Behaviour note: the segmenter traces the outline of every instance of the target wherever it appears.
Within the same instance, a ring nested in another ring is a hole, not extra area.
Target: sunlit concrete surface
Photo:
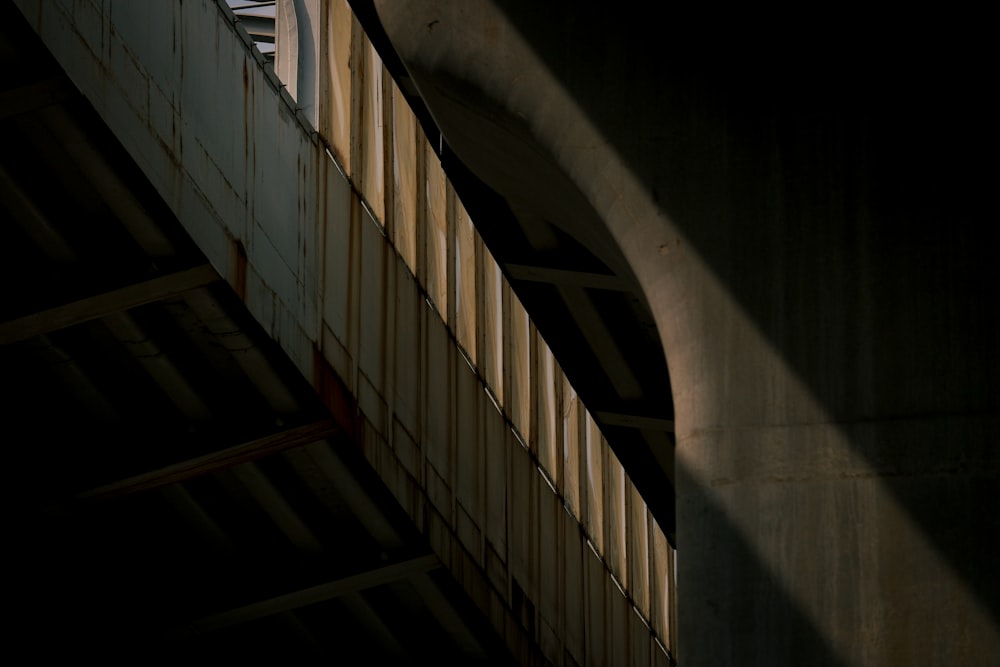
[[[994,146],[990,105],[979,86],[986,60],[974,47],[945,55],[914,40],[866,34],[860,24],[838,25],[837,39],[804,27],[799,39],[752,22],[738,30],[640,11],[618,12],[604,6],[515,2],[374,2],[380,22],[458,159],[504,197],[529,213],[554,206],[535,194],[564,178],[576,185],[597,215],[551,214],[582,240],[610,233],[652,306],[669,367],[676,421],[679,654],[682,664],[990,664],[1000,653],[996,572],[998,391],[997,266],[985,249],[995,244],[979,147]]]
[[[247,21],[222,2],[140,5],[26,1],[17,4],[74,83],[82,91],[213,267],[211,282],[219,276],[317,393],[340,429],[352,437],[433,553],[395,562],[395,553],[411,548],[366,487],[318,446],[304,441],[325,431],[288,438],[281,449],[309,444],[310,467],[331,484],[391,561],[384,567],[202,615],[167,634],[180,643],[274,617],[288,620],[311,601],[336,599],[374,635],[385,635],[377,653],[399,651],[407,638],[392,640],[391,622],[366,605],[362,592],[374,586],[411,586],[449,640],[440,647],[472,661],[506,660],[439,580],[438,566],[448,569],[514,660],[574,664],[669,664],[675,628],[674,553],[665,533],[598,428],[598,422],[666,446],[674,424],[661,414],[631,414],[610,404],[588,412],[477,232],[472,219],[440,165],[441,141],[428,141],[346,3],[279,3],[275,13],[275,59],[259,48],[267,26]],[[617,393],[640,398],[647,383],[617,361],[625,359],[592,303],[575,290],[582,284],[619,293],[633,278],[528,265],[514,270],[526,282],[557,280],[590,327],[589,341],[618,358],[601,357]],[[250,467],[232,472],[300,550],[315,551],[319,540],[283,496],[292,492]],[[152,258],[172,256],[173,249],[143,217],[143,202],[132,201],[114,177],[96,178],[99,189]],[[100,498],[163,483],[228,465],[193,459],[86,491]],[[241,359],[250,345],[211,304],[204,304],[203,323]],[[102,148],[83,135],[61,137],[81,163],[100,164]],[[292,411],[298,400],[260,375],[273,404]],[[203,517],[196,503],[171,490],[174,505]],[[276,445],[265,437],[239,446],[260,452]],[[187,397],[190,414],[204,412],[196,395]],[[282,61],[283,47],[296,54],[295,68]],[[661,450],[657,470],[673,461]],[[27,335],[20,319],[8,327]],[[61,314],[47,313],[49,328]]]

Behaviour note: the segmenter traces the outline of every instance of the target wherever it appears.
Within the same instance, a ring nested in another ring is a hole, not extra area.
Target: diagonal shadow
[[[678,616],[680,644],[677,648],[680,664],[729,665],[807,665],[821,667],[841,667],[848,664],[789,592],[779,574],[766,565],[725,511],[711,496],[706,488],[692,480],[690,472],[679,460],[677,466],[678,485],[685,491],[680,499],[680,508],[695,527],[689,531],[678,555],[677,587],[682,609]],[[715,634],[711,642],[699,644],[697,657],[689,653],[682,638],[703,635],[705,630],[696,627],[710,618],[721,619],[729,631]],[[699,554],[711,554],[714,569],[709,577],[699,563]],[[753,582],[753,595],[732,595],[734,589],[746,588],[746,581]],[[697,590],[698,596],[686,594],[686,586]],[[769,630],[769,626],[782,628],[780,634]],[[711,529],[701,532],[702,525]]]
[[[946,52],[926,48],[918,37],[886,44],[885,32],[799,19],[799,35],[769,27],[766,17],[728,29],[720,16],[708,21],[647,10],[612,10],[603,4],[494,0],[658,204],[672,218],[753,323],[805,385],[927,537],[992,614],[1000,620],[1000,579],[993,574],[1000,514],[1000,496],[990,491],[1000,478],[995,447],[1000,419],[1000,315],[1000,266],[992,256],[999,233],[981,222],[990,213],[988,177],[979,154],[994,140],[992,111],[981,83],[987,61],[970,48]]]
[[[797,16],[798,34],[767,27],[770,16],[728,27],[721,16],[704,22],[632,8],[613,10],[604,4],[494,0],[659,207],[679,225],[687,241],[820,407],[850,446],[994,619],[1000,618],[1000,582],[993,572],[1000,522],[996,447],[1000,409],[996,341],[1000,339],[1000,270],[992,258],[997,232],[981,223],[989,211],[989,178],[978,157],[994,140],[982,53],[927,49],[919,29],[887,46],[886,31],[854,28],[848,15],[838,24],[829,17]],[[768,596],[781,589],[720,511],[705,510],[732,539],[721,539],[762,576]],[[811,625],[780,592],[779,616],[794,626]],[[687,491],[695,501],[707,491],[692,484]],[[947,23],[937,16],[933,32],[947,32]],[[735,610],[744,619],[760,606]],[[988,44],[970,35],[967,44]]]

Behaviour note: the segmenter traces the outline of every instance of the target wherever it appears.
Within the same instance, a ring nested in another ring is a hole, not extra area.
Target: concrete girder
[[[973,147],[992,134],[969,53],[954,59],[961,76],[946,79],[917,56],[911,70],[879,58],[854,66],[839,58],[839,41],[780,39],[799,61],[796,69],[755,49],[773,35],[766,30],[720,31],[713,38],[666,53],[667,21],[590,5],[439,1],[401,4],[375,0],[382,27],[455,156],[492,189],[527,210],[552,207],[538,182],[555,171],[577,187],[597,217],[547,215],[572,221],[571,234],[584,241],[609,236],[636,276],[657,323],[670,370],[677,429],[680,655],[684,664],[902,664],[935,656],[940,661],[982,663],[1000,651],[1000,593],[986,553],[995,552],[996,519],[983,527],[976,514],[998,515],[996,497],[983,494],[1000,476],[988,446],[998,438],[997,341],[997,265],[984,254],[978,222],[986,210]],[[714,46],[742,56],[719,65],[689,57]],[[860,55],[876,53],[860,34]],[[930,100],[915,93],[929,88],[939,92]]]

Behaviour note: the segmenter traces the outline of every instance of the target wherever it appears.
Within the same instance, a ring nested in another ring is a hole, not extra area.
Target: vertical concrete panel
[[[667,554],[667,575],[668,579],[666,583],[667,595],[667,617],[668,621],[667,634],[663,635],[663,640],[675,658],[678,652],[679,633],[678,610],[678,589],[677,584],[678,576],[677,552],[668,542],[666,546]]]
[[[627,589],[635,605],[646,619],[650,618],[649,573],[649,551],[647,518],[648,512],[646,504],[630,481],[626,479],[627,520],[626,533],[628,537],[627,541],[628,571],[629,575]]]
[[[249,265],[254,269],[271,295],[281,295],[281,298],[293,298],[296,292],[296,283],[295,274],[292,267],[288,266],[272,244],[270,238],[255,228],[251,230],[249,247],[247,253]]]
[[[365,37],[362,48],[363,64],[360,70],[362,94],[361,155],[362,166],[360,180],[363,196],[378,220],[385,222],[385,132],[383,106],[382,65],[381,60],[371,43]]]
[[[406,268],[401,258],[393,257],[396,268],[394,276],[396,282],[395,317],[395,326],[391,332],[395,346],[395,362],[392,370],[395,376],[394,384],[393,403],[396,416],[410,434],[418,434],[420,422],[418,415],[421,407],[419,366],[420,362],[420,326],[419,313],[424,304],[420,297],[414,277]]]
[[[219,36],[223,27],[217,16],[209,19],[208,10],[215,14],[219,11],[214,5],[208,6],[204,3],[184,3],[180,5],[182,13],[179,36],[182,55],[182,75],[179,79],[180,87],[179,109],[181,113],[183,150],[182,155],[187,159],[184,167],[188,167],[189,154],[193,157],[195,148],[201,146],[199,139],[203,134],[209,148],[214,148],[219,139],[212,136],[215,130],[222,134],[215,124],[220,116],[213,107],[215,88],[218,82],[215,63],[211,67],[183,68],[183,61],[202,56],[207,61],[219,53]],[[199,171],[195,171],[195,180]]]
[[[350,211],[351,191],[348,181],[328,158],[325,162],[325,200],[326,206],[324,214],[323,301],[323,317],[324,321],[336,338],[345,344],[348,338],[347,318],[349,314],[348,305],[348,293],[350,282]]]
[[[384,394],[385,360],[385,311],[386,285],[385,278],[387,245],[377,222],[364,210],[361,217],[360,308],[360,353],[359,366],[379,394]]]
[[[585,626],[586,638],[586,665],[608,665],[608,658],[606,636],[609,621],[606,590],[607,581],[606,570],[598,554],[589,545],[583,550],[586,602]]]
[[[580,402],[575,391],[565,376],[560,374],[562,382],[561,435],[562,472],[561,483],[561,488],[565,502],[575,518],[582,522],[582,515],[579,495],[580,454],[580,427],[581,423]]]
[[[330,142],[336,155],[349,174],[351,169],[351,81],[352,77],[350,67],[352,26],[354,19],[347,0],[331,0],[328,5],[326,35],[328,43],[326,53],[327,100],[325,105],[321,105],[322,112],[320,125],[324,135]]]
[[[538,620],[538,625],[536,633],[537,637],[536,642],[541,650],[541,654],[548,663],[556,665],[563,655],[561,640],[555,628],[553,628],[544,616],[539,615]]]
[[[105,20],[107,16],[103,3],[87,2],[72,2],[72,23],[79,34],[82,42],[82,47],[88,51],[94,62],[100,62],[104,46],[103,36],[105,28]],[[170,23],[172,29],[177,28],[172,16]],[[70,11],[67,3],[66,12]]]
[[[157,6],[154,16],[184,15],[183,30],[157,32],[147,43],[133,44],[150,30],[149,13],[119,2],[113,5],[124,26],[115,39],[92,48],[120,65],[119,102],[108,118],[128,117],[121,124],[137,137],[151,127],[164,139],[174,131],[174,112],[181,123],[175,151],[185,157],[185,169],[170,173],[172,204],[212,260],[224,267],[231,254],[231,236],[245,239],[249,258],[247,300],[252,310],[303,370],[308,367],[315,309],[321,304],[324,352],[363,403],[385,412],[383,397],[390,397],[396,418],[390,426],[385,414],[371,422],[372,461],[393,485],[407,472],[421,483],[447,523],[441,535],[458,534],[467,548],[480,542],[475,531],[483,531],[491,546],[486,556],[490,580],[509,599],[507,565],[523,594],[517,609],[519,621],[548,647],[550,658],[559,663],[558,636],[567,637],[566,652],[576,661],[605,662],[604,628],[611,626],[606,572],[525,449],[518,444],[471,369],[461,361],[441,317],[453,310],[455,336],[477,363],[521,435],[526,438],[571,508],[582,514],[596,545],[636,555],[643,551],[643,536],[622,536],[642,521],[631,511],[624,519],[624,478],[604,479],[613,466],[601,459],[600,436],[592,420],[579,432],[579,404],[543,343],[532,352],[532,326],[458,204],[448,229],[448,186],[432,147],[426,145],[393,86],[393,149],[400,159],[393,164],[393,239],[412,268],[422,256],[424,279],[438,312],[427,308],[412,277],[390,250],[375,221],[355,202],[349,181],[309,138],[288,108],[210,1]],[[336,1],[327,16],[329,97],[325,121],[335,152],[349,165],[351,116],[349,55],[352,19],[346,2]],[[381,73],[358,85],[356,102],[366,115],[353,120],[367,143],[359,151],[370,168],[358,179],[377,214],[384,219],[369,188],[385,170],[375,168],[386,154],[381,127]],[[39,10],[60,40],[73,31],[60,6],[48,2]],[[667,578],[653,572],[648,613],[668,604]],[[654,570],[672,554],[661,536],[653,535]],[[157,87],[155,120],[145,70],[147,58],[151,74],[165,81]],[[162,52],[168,33],[186,51],[182,78],[180,51]],[[424,239],[417,237],[418,200],[425,203]],[[398,466],[382,442],[391,427]],[[641,574],[641,561],[621,566],[623,581],[626,573]],[[427,451],[426,480],[420,477],[421,446]],[[423,156],[429,160],[425,181],[416,177]],[[190,66],[210,60],[198,54],[213,54],[213,67]],[[237,220],[250,208],[252,227]],[[87,30],[104,38],[111,33],[92,26]],[[538,413],[536,428],[530,428],[531,411]],[[453,491],[463,511],[454,514]],[[371,50],[354,49],[371,59]]]
[[[386,400],[386,302],[391,296],[385,278],[385,257],[387,249],[382,236],[365,209],[362,214],[362,259],[359,271],[361,278],[358,294],[359,331],[358,356],[358,385],[356,394],[359,408],[381,434],[386,434],[388,429],[388,406]]]
[[[260,129],[268,127],[267,122],[273,122],[273,113],[268,113],[267,109],[273,109],[266,102],[274,103],[275,99],[268,84],[264,70],[258,66],[255,59],[244,54],[242,79],[244,83],[241,98],[242,104],[241,114],[243,135],[240,144],[243,170],[242,177],[237,176],[237,193],[242,197],[244,209],[240,220],[231,224],[234,228],[237,224],[241,227],[236,234],[245,247],[248,243],[249,229],[253,222],[256,203],[257,171],[257,146]],[[177,146],[176,150],[180,159],[180,139],[176,135],[176,128],[182,126],[181,116],[179,106],[175,111],[176,123],[170,127],[174,134],[171,146]],[[175,118],[169,118],[172,123]],[[321,172],[324,179],[326,174]]]
[[[536,380],[536,396],[535,413],[537,422],[536,449],[541,466],[545,469],[555,484],[560,485],[558,465],[559,459],[557,430],[559,421],[557,415],[557,377],[561,377],[561,373],[557,373],[555,361],[550,350],[537,331],[535,336],[534,373]]]
[[[505,409],[515,428],[526,443],[530,432],[531,391],[530,386],[530,355],[531,341],[529,323],[526,312],[509,287],[506,291],[505,306],[506,321],[504,354],[505,374],[509,391],[506,396]]]
[[[249,77],[243,74],[254,67],[254,60],[229,24],[220,21],[223,27],[219,41],[221,50],[219,54],[219,75],[216,96],[217,113],[224,114],[218,125],[220,149],[211,152],[228,190],[232,191],[231,197],[240,202],[245,202],[248,193],[243,190],[245,183],[246,164],[252,152],[253,135],[248,133],[246,125],[249,109],[245,102],[246,88]],[[225,99],[224,107],[218,102],[220,98]]]
[[[129,105],[141,115],[148,115],[148,76],[155,77],[163,62],[168,62],[172,35],[162,28],[173,23],[171,8],[163,6],[151,16],[136,11],[131,7],[112,4],[110,10],[112,31],[109,47],[110,65]],[[215,50],[215,57],[224,57],[229,55],[228,51]],[[215,21],[210,21],[212,26],[220,36],[222,31]],[[160,19],[161,23],[155,24],[146,19]],[[164,9],[169,13],[163,16]]]
[[[446,277],[448,308],[442,313],[452,334],[455,334],[458,305],[456,299],[456,287],[457,283],[455,258],[458,252],[456,233],[456,219],[457,215],[456,208],[457,197],[451,182],[446,180],[446,230],[447,244]]]
[[[528,452],[514,440],[510,440],[508,449],[510,456],[510,512],[508,516],[509,558],[508,562],[511,575],[530,600],[538,600],[537,558],[538,554],[536,534],[538,529],[537,471]],[[515,609],[516,614],[520,611]]]
[[[451,478],[452,453],[451,449],[452,421],[454,405],[452,386],[452,372],[450,364],[451,352],[448,333],[442,321],[426,307],[423,315],[426,329],[425,350],[425,366],[423,370],[425,404],[423,431],[423,444],[428,462],[446,485]]]
[[[274,113],[275,99],[266,93],[258,97],[255,113],[255,124],[260,136],[270,136],[274,138],[254,148],[253,225],[269,238],[286,264],[293,266],[297,263],[298,231],[298,181],[300,169],[299,157],[300,128],[290,110],[278,103],[278,113]],[[201,148],[198,144],[191,144],[185,139],[184,151],[186,163],[189,154]],[[248,254],[253,249],[248,246]]]
[[[211,210],[206,208],[203,200],[194,189],[189,182],[185,183],[172,205],[177,216],[200,249],[218,270],[223,275],[229,275],[230,262],[232,261],[232,244],[231,239]]]
[[[483,292],[480,299],[480,340],[478,364],[480,371],[499,402],[503,404],[504,399],[503,346],[503,279],[501,271],[492,256],[480,241],[478,260],[482,274],[481,281]]]
[[[324,350],[350,391],[357,395],[357,370],[360,353],[360,336],[361,318],[360,314],[361,272],[362,207],[357,192],[350,188],[348,192],[348,214],[343,222],[344,227],[342,239],[345,243],[342,252],[345,261],[342,273],[345,279],[343,286],[343,338],[336,338],[336,347],[343,351],[343,357],[338,365],[329,355],[337,351],[324,346]]]
[[[600,554],[605,552],[604,523],[604,467],[604,455],[602,447],[602,438],[596,424],[588,412],[586,412],[584,433],[585,467],[583,484],[581,488],[581,499],[586,512],[584,524],[589,536]]]
[[[650,617],[653,629],[665,644],[672,647],[674,643],[670,640],[672,620],[670,612],[670,603],[672,572],[672,564],[669,552],[671,548],[668,543],[664,534],[650,517],[649,521],[651,545],[650,584]]]
[[[673,664],[670,655],[667,654],[666,649],[660,642],[654,640],[653,643],[652,667],[672,667]]]
[[[177,111],[179,102],[176,81],[151,81],[149,89],[150,96],[149,109],[149,125],[155,136],[157,148],[162,150],[170,158],[162,168],[158,169],[152,177],[157,183],[176,183],[179,176],[175,170],[176,162],[180,160],[178,129],[182,122]],[[244,173],[242,182],[239,180],[233,184],[238,193],[245,198],[246,191],[246,174]],[[247,106],[244,121],[247,125],[252,122],[252,117]],[[249,97],[244,97],[244,101],[249,105]],[[165,197],[168,201],[173,193],[169,193]],[[241,146],[246,147],[245,138]],[[245,170],[246,159],[242,163]],[[247,94],[249,95],[249,77]]]
[[[302,321],[294,310],[279,298],[275,298],[275,325],[271,334],[272,338],[280,344],[293,363],[303,376],[310,377],[315,369],[315,362],[313,354],[312,340],[301,325]]]
[[[607,664],[612,667],[627,667],[630,663],[631,636],[629,629],[629,623],[632,611],[622,590],[612,579],[605,577],[607,611],[606,612],[607,624],[605,629],[609,659]]]
[[[509,442],[513,440],[501,413],[490,404],[484,411],[485,448],[486,472],[485,480],[486,502],[486,536],[501,557],[506,560],[507,549],[508,469],[508,452]]]
[[[469,215],[456,196],[454,211],[454,238],[452,242],[454,249],[454,293],[456,319],[454,329],[459,345],[463,348],[474,364],[478,366],[477,342],[476,329],[477,323],[476,262],[476,233]]]
[[[641,617],[636,612],[635,607],[627,611],[628,615],[630,634],[630,659],[628,664],[634,666],[649,666],[651,663],[651,649],[654,642],[650,634],[649,628]]]
[[[484,489],[483,450],[484,441],[482,435],[480,416],[481,406],[485,396],[474,370],[460,358],[456,364],[456,435],[455,442],[456,476],[455,482],[457,498],[477,526],[483,526],[483,504],[482,497]],[[475,555],[479,550],[471,550]]]
[[[318,341],[320,334],[319,322],[321,302],[321,282],[323,274],[322,261],[324,251],[323,238],[323,215],[325,211],[322,189],[324,185],[326,154],[322,147],[311,142],[303,142],[303,167],[300,183],[300,225],[298,237],[298,260],[296,275],[298,287],[295,315],[302,328],[313,342]]]
[[[424,141],[424,149],[426,165],[424,189],[425,193],[424,257],[425,263],[423,274],[426,288],[430,299],[443,318],[447,318],[448,308],[447,269],[448,249],[447,208],[446,180],[439,160],[430,145]]]
[[[571,516],[565,513],[562,523],[564,549],[561,568],[564,580],[562,604],[563,624],[563,638],[567,654],[578,664],[584,664],[585,646],[585,627],[586,593],[584,573],[584,553],[590,551],[586,545],[578,522]]]
[[[90,87],[101,80],[102,65],[106,66],[110,60],[105,45],[99,45],[95,48],[88,49],[94,57],[80,57],[78,49],[83,45],[74,29],[74,18],[67,3],[43,2],[20,2],[22,12],[75,83],[79,86]],[[106,28],[110,23],[109,12],[103,11],[103,21]]]
[[[562,588],[564,583],[563,552],[561,545],[563,535],[562,520],[564,513],[560,499],[553,489],[542,476],[536,474],[538,501],[538,557],[539,587],[538,610],[542,621],[553,630],[555,634],[561,635],[561,628],[563,624],[562,601]],[[553,662],[557,662],[562,653],[560,641],[556,646],[545,652]]]
[[[218,171],[220,182],[215,187],[232,187],[244,181],[244,165],[241,160],[245,157],[243,67],[245,51],[229,25],[222,19],[220,10],[214,4],[190,7],[184,3],[179,11],[183,11],[185,20],[180,27],[181,59],[179,76],[171,80],[181,82],[180,110],[185,132],[184,166],[205,171],[212,169]],[[148,24],[149,18],[144,9],[130,14],[139,25],[136,32],[164,32],[163,27]],[[166,42],[154,40],[148,48],[168,49]],[[170,71],[164,55],[153,61]],[[210,164],[200,165],[189,160],[203,157]],[[206,185],[204,179],[195,177],[203,189]],[[216,199],[215,193],[205,192],[211,201]]]
[[[601,448],[604,453],[604,477],[605,487],[604,508],[605,530],[605,556],[613,573],[624,586],[628,580],[626,545],[626,495],[624,470],[605,440],[601,439]]]
[[[393,205],[393,243],[411,271],[416,275],[417,265],[417,232],[416,228],[418,199],[417,186],[417,159],[416,120],[398,87],[393,82],[392,86],[393,140],[393,159],[392,168],[394,192],[392,197]]]
[[[209,104],[213,97],[213,86],[217,80],[214,62],[211,67],[184,67],[184,60],[200,54],[219,54],[219,33],[224,29],[218,14],[219,10],[213,3],[200,2],[179,4],[182,13],[179,32],[182,63],[181,68],[182,76],[178,78],[181,85],[180,107],[183,112],[183,119],[186,126],[209,127],[205,121],[213,112]],[[114,3],[122,5],[116,8],[126,12],[132,9],[129,3]],[[141,16],[136,13],[136,19],[140,20]]]

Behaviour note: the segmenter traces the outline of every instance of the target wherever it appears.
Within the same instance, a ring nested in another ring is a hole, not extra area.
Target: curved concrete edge
[[[507,13],[491,2],[443,1],[416,3],[375,2],[384,27],[458,155],[502,193],[518,196],[509,176],[510,144],[488,128],[522,128],[520,152],[534,151],[558,167],[582,191],[636,274],[659,325],[674,390],[677,429],[680,649],[685,664],[902,664],[927,659],[981,663],[1000,652],[997,584],[989,562],[997,521],[978,514],[996,517],[997,502],[983,493],[999,476],[990,445],[998,438],[995,339],[996,269],[986,262],[965,211],[976,209],[966,202],[949,216],[961,184],[930,163],[937,192],[908,190],[900,173],[917,174],[880,124],[892,110],[859,111],[861,121],[820,112],[819,121],[774,109],[719,109],[708,93],[663,78],[654,85],[679,88],[670,95],[649,93],[639,71],[576,71],[574,92],[550,69],[583,52],[564,20],[540,17],[554,44],[546,58]],[[615,112],[669,96],[681,106],[639,115],[670,125],[658,152],[635,158],[650,125],[613,126]],[[950,234],[942,234],[921,206],[954,219]],[[608,28],[611,45],[633,54],[625,36]],[[938,427],[942,421],[961,424],[957,438]],[[459,119],[453,110],[463,104],[474,106]],[[600,235],[581,225],[581,239]],[[946,157],[951,144],[930,146]]]

